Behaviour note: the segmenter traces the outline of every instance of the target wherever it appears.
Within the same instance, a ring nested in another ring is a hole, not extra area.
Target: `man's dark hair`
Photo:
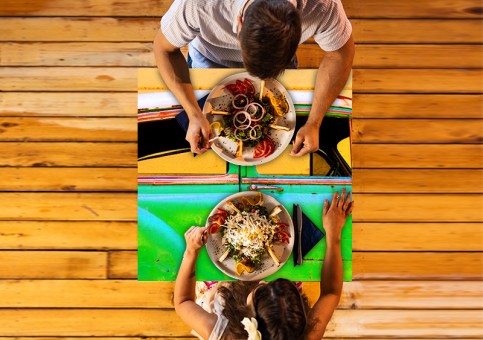
[[[289,1],[277,0],[256,0],[246,10],[239,38],[240,38],[241,47],[244,64],[249,73],[262,79],[271,78],[275,78],[281,74],[290,64],[294,56],[301,37],[301,19],[298,11]]]

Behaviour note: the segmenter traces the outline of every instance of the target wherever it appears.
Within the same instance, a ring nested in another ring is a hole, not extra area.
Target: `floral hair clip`
[[[259,330],[258,332],[258,324],[257,320],[253,317],[249,319],[249,318],[245,317],[241,322],[244,326],[244,329],[247,331],[248,335],[248,339],[246,340],[260,340],[263,338]]]

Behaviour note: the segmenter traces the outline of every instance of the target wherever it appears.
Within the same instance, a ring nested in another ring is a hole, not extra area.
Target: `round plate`
[[[262,194],[265,206],[269,212],[276,206],[280,205],[283,211],[278,214],[280,221],[285,222],[288,226],[287,230],[290,235],[290,239],[289,244],[277,243],[272,245],[273,250],[281,265],[277,267],[268,253],[264,252],[260,265],[251,273],[245,272],[238,276],[235,271],[236,261],[231,257],[227,257],[221,264],[218,260],[225,251],[220,233],[213,234],[209,234],[208,240],[206,244],[206,248],[209,256],[215,265],[225,274],[233,278],[246,281],[260,280],[278,271],[288,259],[292,251],[294,244],[294,228],[291,217],[286,209],[274,198],[266,194]],[[209,216],[213,215],[220,208],[229,211],[233,211],[226,203],[227,199],[233,202],[238,202],[243,197],[253,197],[257,192],[241,192],[227,197],[214,207]],[[210,225],[207,218],[206,226]]]
[[[277,125],[289,127],[290,131],[284,131],[271,129],[268,134],[274,142],[276,147],[275,151],[269,156],[262,158],[253,158],[253,147],[244,147],[243,154],[243,159],[236,158],[237,143],[225,137],[221,137],[215,140],[211,148],[223,159],[231,163],[244,166],[257,165],[269,162],[279,156],[289,144],[292,138],[295,129],[296,117],[295,108],[292,100],[288,92],[281,83],[274,79],[266,80],[264,93],[270,91],[274,96],[278,96],[283,93],[287,101],[289,107],[289,111],[277,121]],[[239,80],[249,79],[253,84],[255,88],[255,93],[260,93],[261,79],[252,76],[247,72],[243,72],[228,77],[215,86],[207,98],[203,108],[203,112],[210,123],[223,120],[223,115],[211,115],[210,112],[214,110],[226,111],[232,102],[233,96],[226,90],[225,85],[234,83]]]

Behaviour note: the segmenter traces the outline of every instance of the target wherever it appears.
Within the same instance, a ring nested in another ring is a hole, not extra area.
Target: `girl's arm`
[[[309,313],[308,328],[309,330],[306,335],[306,339],[321,339],[330,320],[334,311],[339,303],[343,284],[343,272],[341,252],[340,246],[341,232],[347,218],[351,214],[353,207],[353,203],[350,198],[350,192],[346,197],[346,190],[342,189],[342,194],[340,198],[338,192],[335,193],[331,204],[326,200],[324,203],[323,214],[323,223],[326,233],[327,246],[324,263],[322,269],[320,287],[320,296]]]
[[[174,297],[174,304],[176,312],[184,322],[204,338],[208,339],[217,321],[217,316],[206,311],[201,307],[195,303],[195,286],[196,282],[195,273],[195,267],[200,248],[204,245],[206,237],[207,228],[192,227],[185,233],[185,237],[187,245],[175,284]]]

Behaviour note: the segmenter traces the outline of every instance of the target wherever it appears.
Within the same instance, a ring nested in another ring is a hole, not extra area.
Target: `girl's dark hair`
[[[218,289],[218,293],[223,297],[224,303],[223,315],[228,319],[228,326],[223,335],[223,339],[247,339],[248,335],[241,323],[244,317],[249,317],[254,315],[246,303],[247,297],[252,290],[260,284],[258,282],[242,281],[234,281],[227,287],[223,286]]]
[[[262,339],[282,340],[285,339],[303,339],[304,334],[307,324],[307,313],[309,309],[307,298],[299,293],[298,289],[291,281],[284,279],[278,279],[260,287],[255,292],[253,299],[258,325],[258,329],[262,335]]]
[[[271,78],[275,78],[281,74],[290,64],[294,56],[301,38],[301,23],[300,14],[293,4],[288,1],[274,0],[256,0],[246,10],[241,30],[239,35],[244,65],[249,73],[262,79]]]

